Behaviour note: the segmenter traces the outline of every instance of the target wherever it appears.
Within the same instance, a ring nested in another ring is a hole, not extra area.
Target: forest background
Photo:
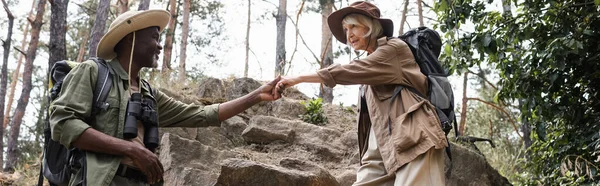
[[[427,26],[439,31],[445,43],[441,60],[448,68],[454,88],[459,123],[458,134],[491,139],[496,145],[495,149],[484,143],[478,146],[489,162],[513,183],[519,185],[600,184],[600,96],[598,88],[600,81],[600,41],[599,0],[489,0],[485,1],[463,0],[380,0],[372,2],[380,8],[384,17],[394,20],[396,36],[416,26]],[[251,1],[183,0],[30,0],[24,1],[2,0],[4,13],[0,14],[1,39],[3,48],[0,89],[0,150],[0,164],[5,172],[19,172],[37,178],[37,172],[28,168],[39,163],[43,138],[42,130],[46,105],[46,73],[53,62],[64,59],[81,61],[94,56],[95,46],[114,18],[124,11],[153,8],[168,9],[177,21],[171,23],[161,37],[164,49],[158,70],[147,70],[145,74],[150,80],[163,79],[191,86],[208,77],[224,78],[241,77],[268,80],[277,75],[294,75],[319,69],[333,63],[347,63],[358,54],[333,39],[324,20],[332,12],[353,2],[346,0],[258,0]],[[357,86],[341,86],[331,89],[318,85],[297,85],[301,91],[312,97],[320,97],[327,103],[345,105],[355,104],[357,99]]]

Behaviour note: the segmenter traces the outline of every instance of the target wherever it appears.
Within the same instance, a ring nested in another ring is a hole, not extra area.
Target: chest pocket
[[[116,136],[117,130],[118,125],[119,127],[119,121],[120,103],[116,94],[112,94],[112,89],[111,92],[106,100],[108,104],[108,108],[104,111],[99,111],[96,116],[94,124],[91,126],[95,129],[99,131],[112,136]]]

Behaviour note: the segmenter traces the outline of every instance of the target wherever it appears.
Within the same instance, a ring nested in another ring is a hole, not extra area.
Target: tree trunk
[[[2,127],[5,129],[8,124],[9,124],[9,120],[10,112],[12,108],[12,104],[14,99],[14,94],[16,87],[16,83],[18,82],[18,78],[20,73],[20,68],[23,60],[24,54],[20,54],[19,59],[17,63],[16,69],[13,71],[12,76],[13,81],[11,81],[10,90],[8,97],[8,102],[5,108],[5,112],[3,120],[4,125]],[[26,44],[27,44],[26,40],[29,33],[29,24],[26,24],[25,27],[23,37],[21,44],[21,49],[25,48]],[[28,15],[28,18],[32,16],[35,5],[35,1],[32,1],[32,3],[30,11]]]
[[[10,49],[12,40],[12,32],[14,24],[14,17],[9,8],[6,0],[2,0],[2,3],[7,15],[8,19],[8,27],[6,40],[2,43],[3,49],[3,58],[2,65],[0,73],[1,74],[0,81],[0,119],[4,117],[4,106],[5,102],[8,78],[7,74],[8,70],[7,71],[8,58],[10,53]],[[3,138],[4,134],[4,127],[0,127],[0,149],[2,149],[4,148]],[[0,150],[0,167],[4,164],[4,160],[3,152]],[[4,120],[0,120],[0,126],[4,126]]]
[[[67,7],[70,0],[52,0],[54,1],[49,1],[51,6],[50,38],[49,45],[49,54],[48,69],[47,74],[49,74],[49,71],[56,61],[67,59],[66,54],[66,47],[67,15]]]
[[[123,13],[128,11],[129,9],[129,0],[117,0],[117,4],[119,11],[118,10],[118,15],[122,14]]]
[[[172,16],[167,29],[166,30],[166,35],[164,47],[164,52],[162,68],[163,72],[167,72],[170,71],[171,67],[170,62],[171,64],[171,59],[174,39],[174,34],[176,29],[178,12],[177,13],[178,8],[176,7],[177,5],[177,0],[170,0],[169,3],[169,9],[171,16]]]
[[[422,0],[417,0],[417,2],[418,14],[420,27],[423,27],[424,26],[423,15]]]
[[[325,68],[329,66],[333,63],[332,40],[332,33],[329,28],[327,24],[327,17],[332,13],[333,5],[333,1],[331,0],[324,1],[326,2],[320,1],[324,4],[321,4],[322,26],[321,25],[322,30],[321,49],[321,64],[320,69]],[[319,95],[323,100],[323,102],[328,103],[332,103],[334,97],[333,94],[333,89],[322,84],[320,86],[320,91]]]
[[[85,30],[83,31],[82,31],[84,36],[82,37],[84,38],[81,42],[79,48],[78,56],[77,57],[76,61],[80,62],[83,61],[83,58],[85,54],[85,47],[89,38],[89,31]]]
[[[140,0],[140,3],[138,7],[138,10],[147,10],[149,9],[150,1],[151,0]]]
[[[108,15],[108,13],[110,5],[110,0],[99,0],[97,7],[95,21],[94,19],[94,24],[92,28],[91,41],[90,41],[88,46],[89,50],[89,54],[87,55],[91,58],[92,57],[96,57],[97,47],[98,44],[105,32],[106,23]]]
[[[180,48],[179,72],[179,80],[180,82],[184,82],[186,78],[185,64],[186,62],[187,41],[188,39],[189,27],[190,19],[189,21],[190,5],[190,0],[184,0],[184,9],[183,13],[182,30],[182,36]]]
[[[468,72],[466,72],[464,73],[463,86],[463,93],[461,109],[461,114],[460,125],[458,131],[459,135],[464,135],[464,131],[466,123],[466,121],[467,115],[466,117],[467,109],[467,93],[466,95],[467,88]]]
[[[404,2],[402,14],[401,20],[399,26],[400,26],[399,29],[399,35],[405,34],[404,33],[404,25],[406,21],[407,16],[408,6],[409,0],[405,0]]]
[[[244,77],[248,77],[249,59],[249,41],[250,33],[251,17],[250,19],[251,13],[251,2],[252,1],[248,0],[248,4],[247,19],[246,39],[245,44],[246,48],[245,64],[244,73]]]
[[[20,155],[18,147],[18,140],[21,123],[24,115],[26,107],[29,101],[29,98],[32,87],[32,79],[33,63],[35,59],[39,40],[39,36],[42,24],[42,21],[45,10],[46,0],[40,0],[38,3],[36,18],[31,22],[32,26],[31,36],[27,52],[26,62],[24,67],[23,80],[23,87],[21,95],[18,101],[14,117],[11,123],[10,134],[8,141],[6,166],[4,170],[10,172],[14,172],[14,168]]]
[[[279,0],[278,15],[277,13],[276,20],[277,33],[276,40],[276,46],[275,75],[276,78],[278,75],[282,75],[284,74],[286,54],[285,45],[285,31],[287,15],[286,9],[287,5],[287,0]]]

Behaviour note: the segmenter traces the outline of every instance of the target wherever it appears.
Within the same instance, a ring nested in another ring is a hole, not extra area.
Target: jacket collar
[[[113,58],[115,59],[109,60],[111,61],[106,63],[109,64],[114,71],[119,77],[120,79],[125,80],[129,80],[129,78],[128,74],[121,65],[118,59],[117,58]]]

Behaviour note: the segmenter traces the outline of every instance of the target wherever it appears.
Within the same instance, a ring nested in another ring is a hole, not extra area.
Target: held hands
[[[278,99],[282,97],[282,94],[285,89],[285,88],[293,86],[299,83],[293,78],[288,76],[284,77],[278,76],[277,78],[266,84],[260,87],[257,91],[259,92],[259,96],[261,101],[273,101]]]
[[[281,77],[279,81],[276,85],[272,92],[274,93],[271,93],[275,96],[279,96],[275,98],[277,99],[281,97],[281,95],[285,89],[286,88],[291,87],[299,83],[298,82],[294,77],[288,76],[284,76],[286,77]]]

